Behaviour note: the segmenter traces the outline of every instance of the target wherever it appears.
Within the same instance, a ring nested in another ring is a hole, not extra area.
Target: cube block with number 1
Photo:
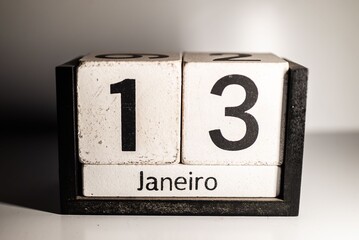
[[[79,157],[81,162],[87,164],[165,164],[178,163],[180,159],[180,126],[181,92],[181,54],[120,54],[88,55],[81,59],[81,63],[78,69],[77,96]]]
[[[286,61],[272,54],[223,54],[189,53],[184,55],[183,84],[183,108],[182,163],[187,164],[246,165],[281,165],[283,157],[284,121],[285,117],[286,75],[289,67]]]

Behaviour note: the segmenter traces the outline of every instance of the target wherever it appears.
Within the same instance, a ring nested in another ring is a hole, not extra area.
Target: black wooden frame
[[[60,180],[61,210],[62,214],[113,214],[136,215],[212,215],[235,216],[298,216],[299,208],[305,127],[307,83],[308,70],[304,67],[289,60],[287,104],[284,150],[284,164],[282,165],[281,186],[280,196],[276,198],[155,198],[98,198],[82,196],[82,173],[81,164],[78,159],[77,126],[77,109],[76,86],[77,68],[79,64],[79,57],[56,68],[57,109],[58,117],[59,174]]]

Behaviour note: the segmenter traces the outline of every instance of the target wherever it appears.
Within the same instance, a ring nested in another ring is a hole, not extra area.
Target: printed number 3
[[[241,75],[227,75],[216,82],[211,91],[211,94],[221,96],[225,88],[230,85],[235,84],[242,86],[245,90],[246,94],[246,97],[244,101],[241,105],[234,107],[225,107],[225,116],[229,116],[236,117],[241,119],[245,122],[246,126],[246,131],[245,135],[242,139],[235,141],[231,141],[224,138],[222,134],[220,129],[212,130],[208,132],[214,144],[218,147],[224,150],[232,151],[236,151],[245,149],[249,147],[256,141],[258,134],[259,129],[258,124],[255,118],[250,114],[246,112],[248,110],[252,108],[256,102],[258,97],[258,90],[256,86],[252,80],[245,76]]]

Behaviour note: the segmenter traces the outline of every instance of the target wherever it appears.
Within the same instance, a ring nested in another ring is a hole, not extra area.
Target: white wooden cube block
[[[80,162],[87,164],[168,164],[180,162],[180,123],[181,101],[181,70],[182,58],[181,53],[175,54],[125,54],[89,55],[82,58],[77,74],[78,138]]]
[[[274,197],[278,196],[280,187],[280,167],[272,166],[201,166],[178,164],[171,165],[159,165],[155,166],[147,165],[83,165],[83,190],[84,196],[93,197]]]
[[[233,165],[281,165],[283,157],[282,149],[284,134],[284,122],[286,95],[286,75],[289,67],[286,61],[272,54],[220,54],[198,53],[188,53],[184,56],[183,79],[182,159],[183,164],[210,164]]]

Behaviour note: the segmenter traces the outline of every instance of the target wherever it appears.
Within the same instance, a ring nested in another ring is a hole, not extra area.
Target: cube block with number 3
[[[78,141],[80,162],[87,164],[163,164],[178,163],[180,159],[180,126],[181,92],[181,67],[182,61],[181,54],[118,54],[88,55],[81,59],[81,63],[78,69],[77,80]]]
[[[183,84],[183,109],[182,160],[183,164],[226,165],[281,165],[283,157],[284,123],[286,96],[286,75],[289,67],[288,62],[272,54],[223,54],[189,53],[184,55]]]

